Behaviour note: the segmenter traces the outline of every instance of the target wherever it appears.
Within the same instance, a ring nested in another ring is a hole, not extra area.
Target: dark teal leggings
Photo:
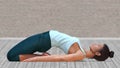
[[[50,38],[49,31],[42,33],[31,36],[27,38],[20,42],[11,49],[10,50],[7,54],[7,59],[10,61],[21,61],[19,59],[19,55],[22,54],[32,54],[37,51],[41,52],[45,52],[49,50],[51,47],[51,42]]]

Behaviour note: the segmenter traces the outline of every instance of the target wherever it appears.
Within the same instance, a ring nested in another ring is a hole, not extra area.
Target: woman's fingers
[[[46,52],[41,55],[45,56],[49,56],[50,54]]]

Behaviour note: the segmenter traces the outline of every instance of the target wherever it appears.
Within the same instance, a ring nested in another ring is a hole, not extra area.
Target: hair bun
[[[109,57],[112,58],[114,57],[114,52],[112,51],[109,52]]]

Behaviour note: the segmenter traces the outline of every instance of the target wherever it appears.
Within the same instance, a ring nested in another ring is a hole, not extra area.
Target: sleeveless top
[[[79,39],[75,37],[73,37],[69,35],[62,33],[58,31],[53,30],[49,30],[51,31],[48,33],[50,33],[51,45],[51,46],[55,47],[54,46],[59,48],[63,50],[67,55],[68,53],[69,48],[73,45],[71,44],[74,44],[76,41],[78,43],[80,48],[84,55],[85,55],[85,52],[80,43]]]

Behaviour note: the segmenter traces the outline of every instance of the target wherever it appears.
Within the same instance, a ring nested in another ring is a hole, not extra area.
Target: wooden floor
[[[13,40],[7,39],[3,39],[1,40],[0,41],[0,68],[8,68],[6,67],[13,68],[119,68],[120,62],[119,62],[120,60],[120,56],[119,58],[120,54],[120,40],[103,40],[105,39],[99,40],[81,40],[81,44],[86,46],[94,42],[103,43],[105,43],[109,45],[110,49],[113,49],[111,50],[115,51],[115,55],[114,58],[110,59],[110,57],[108,60],[101,62],[95,60],[89,59],[84,59],[83,61],[69,62],[9,62],[6,57],[6,55],[9,49],[11,48],[20,41],[22,40]],[[61,49],[56,48],[52,48],[52,49],[47,52],[50,52],[52,54],[64,54],[63,51],[59,50]]]

